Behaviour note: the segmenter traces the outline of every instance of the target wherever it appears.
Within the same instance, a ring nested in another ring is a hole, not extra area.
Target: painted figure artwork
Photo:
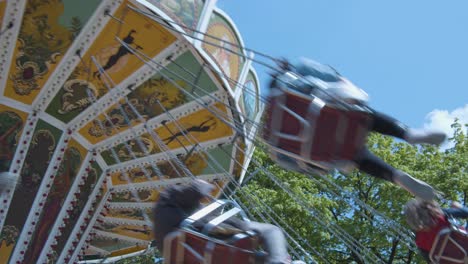
[[[193,97],[187,93],[192,93],[195,98],[199,94],[211,93],[219,89],[203,69],[199,62],[191,52],[192,51],[188,51],[174,59],[174,62],[168,64],[167,69],[162,70],[135,88],[128,95],[129,102],[146,121],[153,118],[193,101]],[[125,101],[121,100],[118,104],[113,105],[106,110],[106,115],[102,114],[95,119],[89,122],[80,129],[80,134],[84,136],[90,143],[98,143],[107,138],[126,130],[131,126],[135,126],[141,122],[138,118],[136,114]],[[198,75],[188,74],[180,65],[187,65],[194,72],[201,73]],[[119,107],[123,108],[129,120],[126,120]],[[198,91],[194,85],[202,87],[203,91]],[[172,80],[175,84],[168,80]]]
[[[155,131],[169,149],[174,149],[184,147],[188,147],[194,144],[194,142],[204,142],[220,138],[227,137],[233,134],[232,128],[206,109],[203,109],[179,119],[177,122],[165,123],[155,130]],[[123,143],[118,145],[113,148],[119,158],[119,161],[114,158],[111,150],[106,150],[101,153],[105,161],[110,165],[142,157],[160,152],[160,149],[149,134],[143,134],[140,138],[147,151],[146,154],[142,149],[141,145],[134,139],[127,141],[127,146]],[[226,107],[220,103],[216,103],[211,107],[222,116],[227,116]],[[133,153],[128,152],[128,146],[132,149]]]
[[[26,118],[26,114],[17,111],[13,111],[0,105],[0,111],[3,110],[5,111],[0,112],[0,171],[8,171],[10,167],[23,126]]]
[[[183,130],[178,130],[180,131],[176,132],[173,131],[172,135],[164,139],[163,140],[166,145],[168,145],[172,142],[181,138],[185,139],[185,135],[187,135],[191,133],[205,133],[216,128],[217,122],[217,120],[213,117],[209,117],[205,120],[204,120],[198,124],[190,125],[186,126]]]
[[[157,0],[153,2],[161,9],[161,10],[165,12],[177,23],[183,23],[186,28],[183,28],[185,31],[190,32],[197,28],[198,23],[203,7],[204,1],[200,0]]]
[[[156,22],[130,9],[133,4],[129,0],[124,0],[112,16],[123,22],[112,19],[107,23],[86,52],[80,56],[81,63],[76,67],[68,78],[61,90],[57,93],[46,111],[60,120],[67,123],[89,107],[92,101],[100,98],[124,80],[145,64],[143,60],[135,56],[135,52],[141,52],[152,58],[172,44],[177,39],[169,31]],[[71,97],[66,87],[70,83],[79,83],[81,87],[88,87],[88,89],[80,89],[86,91],[79,93],[75,91]]]
[[[78,149],[77,144],[78,143],[72,142],[70,147],[65,151],[63,161],[59,167],[58,171],[46,200],[41,218],[38,223],[37,228],[32,237],[31,240],[30,246],[26,252],[24,260],[27,263],[35,263],[41,251],[58,216],[69,191],[77,174],[82,162],[85,150],[83,149]]]
[[[11,98],[27,104],[31,104],[51,74],[58,65],[73,41],[79,34],[84,24],[92,14],[97,6],[101,2],[98,0],[83,0],[79,1],[69,0],[29,0],[26,5],[24,16],[15,50],[13,63],[11,66],[5,91],[5,95]]]
[[[117,72],[123,68],[128,62],[129,56],[135,55],[131,51],[131,49],[127,48],[127,45],[137,50],[143,50],[143,47],[135,43],[135,34],[137,34],[137,30],[131,29],[125,37],[123,37],[122,41],[125,44],[117,44],[101,49],[100,53],[96,57],[102,69],[98,69],[93,73],[93,77],[98,77],[96,78],[101,79],[101,71],[104,71],[108,74],[112,73]]]
[[[227,74],[231,74],[230,61],[232,56],[235,56],[230,52],[227,50],[232,50],[232,47],[230,43],[231,39],[225,34],[224,34],[221,39],[223,40],[219,42],[220,46],[214,50],[213,55],[223,71]]]
[[[204,142],[215,139],[229,136],[233,134],[232,128],[220,119],[217,116],[227,117],[226,107],[220,103],[216,103],[211,106],[211,111],[204,109],[181,118],[176,122],[168,123],[155,130],[163,140],[166,145],[171,149],[179,148],[183,146],[187,147],[192,145],[195,143]],[[211,112],[215,112],[216,116],[215,115]]]
[[[58,257],[66,243],[73,229],[78,221],[81,213],[82,214],[86,204],[89,202],[89,197],[95,188],[98,178],[102,172],[101,168],[95,163],[93,163],[89,172],[83,184],[83,186],[80,190],[79,196],[76,200],[72,206],[71,211],[68,216],[67,224],[61,231],[56,240],[57,244],[50,253],[51,257],[48,259],[55,263]]]
[[[92,121],[92,125],[88,129],[88,134],[93,137],[98,138],[105,138],[111,136],[115,134],[124,128],[128,128],[130,124],[131,125],[139,124],[138,116],[132,109],[132,107],[138,111],[138,113],[142,114],[142,117],[146,119],[146,115],[144,115],[144,106],[140,104],[138,99],[130,99],[129,102],[131,105],[124,103],[120,105],[112,107],[105,115],[102,115],[96,119]]]
[[[21,174],[21,186],[16,191],[13,196],[1,235],[3,237],[8,238],[8,243],[4,240],[0,241],[0,263],[7,262],[17,241],[18,237],[13,234],[20,234],[28,216],[28,214],[41,183],[53,153],[56,147],[61,131],[40,120],[33,135],[33,137],[25,161]]]
[[[229,79],[238,80],[240,76],[242,68],[245,62],[244,56],[238,55],[243,53],[242,45],[233,28],[227,20],[215,12],[211,17],[207,32],[205,39],[206,41],[202,46],[213,58],[217,64],[228,78]],[[236,86],[235,82],[229,81],[233,90]]]

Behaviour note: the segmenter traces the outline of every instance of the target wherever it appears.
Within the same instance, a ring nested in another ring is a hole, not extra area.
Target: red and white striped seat
[[[220,200],[213,203],[186,219],[181,225],[180,229],[167,235],[164,240],[164,250],[163,255],[165,264],[199,264],[204,263],[208,264],[223,263],[262,263],[266,256],[264,252],[257,250],[258,244],[258,237],[255,233],[249,232],[240,232],[226,239],[216,238],[210,235],[212,230],[221,223],[239,213],[244,213],[230,201]],[[224,208],[227,205],[234,205],[233,208],[219,215],[207,223],[202,227],[195,227],[195,223],[214,212]]]
[[[357,105],[343,104],[333,104],[312,96],[291,89],[275,88],[271,92],[269,104],[266,110],[267,114],[266,128],[264,132],[264,138],[269,145],[273,153],[282,154],[323,169],[328,170],[335,168],[346,171],[353,166],[352,160],[360,149],[364,146],[369,129],[370,117],[369,111]]]
[[[429,256],[432,262],[442,264],[468,264],[468,258],[467,254],[468,246],[468,235],[466,231],[452,227],[441,230],[433,243]]]

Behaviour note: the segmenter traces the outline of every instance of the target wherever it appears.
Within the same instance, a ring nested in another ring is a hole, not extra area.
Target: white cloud
[[[454,131],[451,126],[456,118],[458,119],[461,124],[468,124],[468,103],[464,106],[456,109],[450,112],[447,110],[442,110],[436,109],[427,114],[425,119],[424,128],[427,129],[431,129],[445,132],[449,137],[453,136]],[[445,144],[442,148],[452,147]]]

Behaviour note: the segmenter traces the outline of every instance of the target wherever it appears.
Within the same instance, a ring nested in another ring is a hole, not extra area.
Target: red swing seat
[[[213,203],[186,219],[181,225],[180,229],[167,235],[164,240],[164,250],[163,255],[165,264],[179,264],[184,263],[188,264],[237,263],[262,263],[266,256],[264,252],[256,250],[258,246],[258,237],[252,232],[244,232],[238,233],[226,239],[215,238],[209,234],[213,229],[224,221],[239,213],[243,214],[243,212],[230,201],[220,200]],[[210,214],[225,207],[227,205],[234,205],[232,209],[224,213],[213,219],[201,228],[194,226],[195,222],[199,221]]]
[[[266,128],[263,136],[273,153],[280,153],[326,170],[336,168],[347,171],[354,165],[351,161],[365,144],[369,129],[371,118],[368,110],[357,105],[345,104],[335,104],[323,101],[319,98],[291,89],[281,87],[272,89],[269,103],[266,110],[267,115]]]
[[[468,264],[468,258],[467,254],[468,246],[468,235],[466,231],[452,226],[452,227],[441,230],[434,241],[429,255],[430,260],[435,263],[444,264]]]

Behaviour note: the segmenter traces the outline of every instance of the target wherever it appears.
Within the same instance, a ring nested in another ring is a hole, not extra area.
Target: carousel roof
[[[244,137],[256,131],[250,120],[259,120],[262,109],[259,105],[259,81],[251,64],[252,56],[245,51],[242,39],[232,20],[209,0],[0,0],[0,42],[2,46],[0,56],[0,171],[9,171],[18,180],[0,195],[0,263],[42,263],[46,262],[71,263],[86,255],[117,256],[144,248],[152,240],[151,223],[151,208],[161,191],[169,185],[187,182],[197,177],[216,183],[215,195],[220,194],[228,181],[241,179],[254,146]]]

